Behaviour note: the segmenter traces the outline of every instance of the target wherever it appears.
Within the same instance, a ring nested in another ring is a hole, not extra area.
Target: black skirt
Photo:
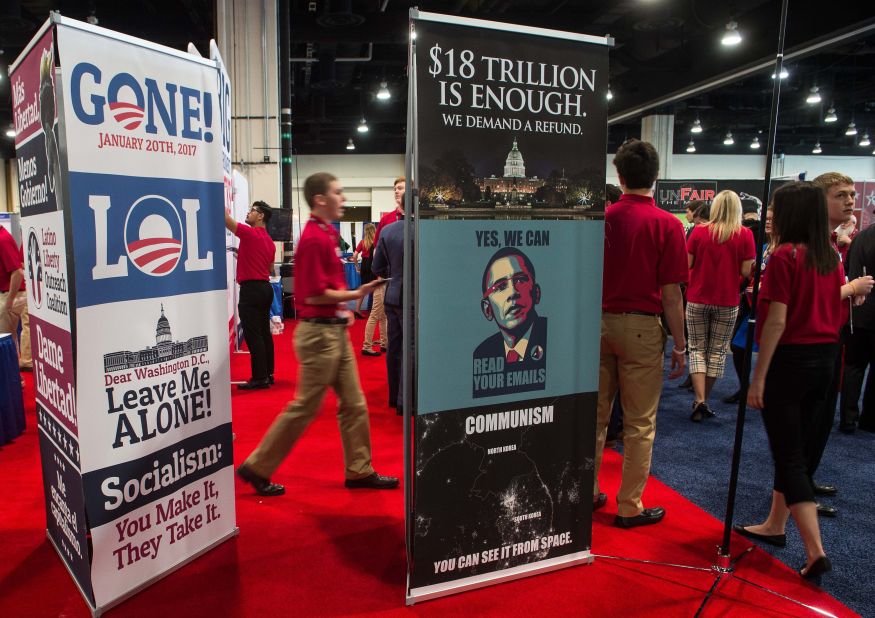
[[[361,280],[362,284],[366,284],[374,280],[375,277],[372,271],[372,258],[368,257],[362,257],[361,265],[360,270]]]

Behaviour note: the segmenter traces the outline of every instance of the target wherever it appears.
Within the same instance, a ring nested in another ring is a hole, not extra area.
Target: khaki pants
[[[388,337],[387,332],[387,319],[384,306],[385,285],[381,285],[374,290],[372,298],[372,304],[368,320],[366,324],[363,345],[363,349],[370,351],[373,345],[373,336],[376,325],[379,323],[380,344],[383,348],[387,348]]]
[[[600,373],[597,422],[594,497],[599,493],[598,475],[614,399],[619,388],[623,412],[624,433],[623,444],[624,453],[622,479],[617,495],[618,515],[625,517],[635,516],[643,510],[641,498],[649,475],[654,437],[656,416],[663,380],[665,334],[658,316],[603,313],[601,327]]]
[[[245,462],[252,471],[265,478],[270,478],[313,419],[320,406],[327,388],[331,387],[337,394],[339,406],[337,416],[343,447],[346,479],[364,478],[372,474],[368,409],[360,384],[354,354],[345,325],[319,324],[303,321],[298,324],[294,336],[295,349],[299,363],[298,381],[295,399],[277,416],[258,446]]]
[[[0,333],[11,333],[18,351],[20,368],[32,368],[32,362],[27,295],[26,291],[19,291],[12,304],[11,314],[0,315]],[[0,314],[5,305],[8,293],[4,292],[0,294]],[[21,339],[19,343],[17,333],[19,322],[22,328]]]

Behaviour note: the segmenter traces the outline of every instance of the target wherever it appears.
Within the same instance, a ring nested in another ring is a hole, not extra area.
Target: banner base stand
[[[411,605],[420,602],[517,579],[581,564],[591,564],[595,557],[587,550],[548,560],[541,561],[516,567],[498,572],[474,576],[454,581],[411,589],[406,598],[406,604]]]
[[[189,556],[167,570],[146,581],[118,598],[100,607],[96,607],[91,604],[66,562],[61,560],[76,584],[94,618],[98,618],[106,611],[120,604],[156,582],[171,574],[231,538],[236,537],[239,533],[239,527],[236,527],[225,535],[199,551]],[[60,550],[47,531],[47,537],[60,557]]]

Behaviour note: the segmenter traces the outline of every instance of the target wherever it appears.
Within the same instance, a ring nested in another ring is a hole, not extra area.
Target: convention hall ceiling
[[[293,80],[294,148],[299,154],[342,153],[350,137],[356,138],[357,153],[402,153],[405,145],[407,19],[411,5],[422,10],[614,37],[616,44],[610,53],[609,152],[626,138],[639,135],[642,113],[675,114],[675,153],[683,153],[692,138],[699,154],[749,153],[754,136],[765,142],[772,89],[771,68],[751,69],[775,57],[780,2],[773,0],[736,0],[732,2],[689,0],[290,0]],[[872,155],[872,148],[858,145],[864,133],[875,134],[875,12],[867,1],[839,0],[824,4],[790,0],[786,45],[789,76],[783,81],[777,144],[778,152],[807,155],[818,141],[825,155]],[[0,71],[12,61],[53,8],[75,19],[97,18],[100,25],[181,49],[192,40],[203,50],[215,31],[215,8],[212,0],[1,0],[0,5]],[[0,127],[11,123],[11,100],[7,78],[0,81]],[[735,21],[743,42],[731,48],[720,43],[729,21]],[[819,105],[804,102],[815,85],[823,97]],[[364,115],[371,129],[364,137],[355,130]],[[376,96],[383,81],[392,95],[387,101]],[[851,120],[859,130],[856,136],[844,135]],[[837,122],[825,122],[830,106],[836,110]],[[689,132],[697,118],[704,130],[696,135]],[[732,147],[723,144],[727,130],[736,138]],[[10,140],[0,135],[7,157]],[[744,77],[732,78],[741,69],[749,69]],[[319,62],[302,62],[309,56]]]

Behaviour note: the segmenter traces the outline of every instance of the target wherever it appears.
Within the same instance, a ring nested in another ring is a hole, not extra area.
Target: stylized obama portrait
[[[496,252],[487,263],[482,279],[481,311],[487,320],[495,322],[498,332],[484,340],[475,350],[473,356],[473,398],[531,391],[544,390],[546,383],[547,339],[547,319],[538,315],[535,308],[541,298],[541,289],[536,280],[535,269],[530,259],[517,248],[506,247]]]

